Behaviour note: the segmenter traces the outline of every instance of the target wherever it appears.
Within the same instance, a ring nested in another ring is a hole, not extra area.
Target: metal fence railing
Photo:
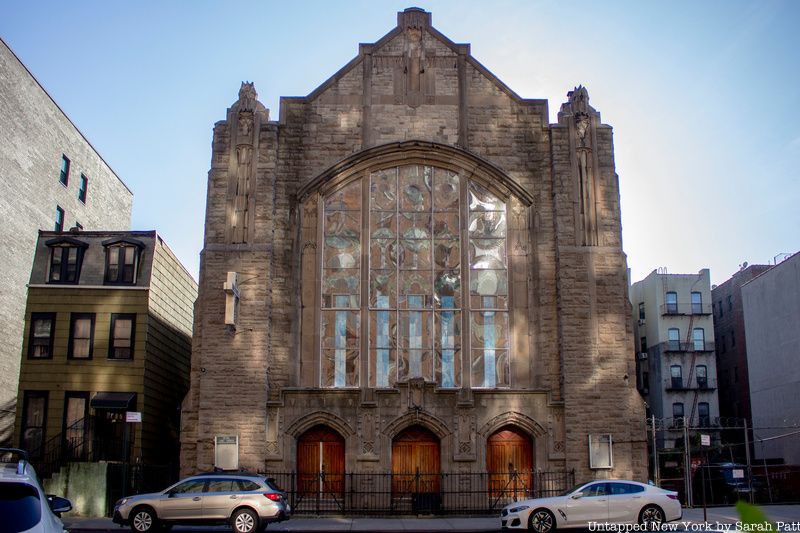
[[[270,473],[276,484],[286,492],[294,512],[302,514],[388,514],[468,514],[495,513],[509,503],[523,499],[556,495],[573,486],[575,481],[574,471],[546,472],[530,471],[447,473],[355,473],[351,472],[300,474],[296,472]]]

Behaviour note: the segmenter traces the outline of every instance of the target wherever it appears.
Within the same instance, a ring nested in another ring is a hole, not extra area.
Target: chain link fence
[[[696,425],[689,425],[688,417],[662,418],[651,417],[647,420],[650,475],[652,481],[663,488],[677,491],[684,506],[694,507],[720,505],[730,505],[739,500],[762,504],[800,502],[800,465],[786,464],[781,457],[768,457],[766,442],[777,439],[787,439],[787,443],[800,446],[800,426],[790,425],[751,428],[743,419],[727,418],[701,419]]]

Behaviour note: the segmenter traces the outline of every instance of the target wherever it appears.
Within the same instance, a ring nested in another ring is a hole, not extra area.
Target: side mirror
[[[584,493],[579,491],[574,493],[571,496],[572,499],[579,499],[583,497],[584,495]]]
[[[68,512],[72,510],[72,506],[71,501],[65,498],[57,496],[52,495],[48,495],[47,498],[49,506],[53,513],[60,517],[62,513]]]

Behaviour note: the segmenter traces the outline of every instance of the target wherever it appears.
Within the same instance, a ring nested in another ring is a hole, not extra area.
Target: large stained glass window
[[[475,183],[471,183],[469,189],[469,238],[470,314],[472,387],[500,387],[509,385],[508,354],[509,337],[507,260],[506,249],[506,219],[505,204],[492,194]]]
[[[343,187],[326,197],[324,205],[323,238],[322,309],[321,356],[321,386],[326,387],[354,387],[359,385],[360,322],[361,222],[361,182],[355,181]]]
[[[322,387],[352,387],[366,382],[370,387],[387,388],[416,377],[446,388],[462,387],[462,345],[470,363],[472,387],[508,387],[508,307],[505,202],[450,170],[422,165],[407,165],[370,172],[362,180],[352,181],[324,198],[322,298]],[[368,376],[359,380],[359,354],[363,348],[368,355]],[[361,302],[362,265],[368,269],[365,307]],[[462,338],[462,311],[469,320],[470,339]],[[367,339],[362,339],[361,323],[368,324]],[[462,250],[467,250],[468,265],[462,265]],[[369,205],[362,212],[361,197],[368,198]],[[361,246],[369,247],[362,259]]]

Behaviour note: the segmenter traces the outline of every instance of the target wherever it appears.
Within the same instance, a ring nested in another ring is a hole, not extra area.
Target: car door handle
[[[640,496],[632,496],[632,499],[639,499],[642,497]]]
[[[193,497],[192,500],[195,501],[200,501],[201,499],[201,497],[197,496],[198,497]]]
[[[231,494],[230,499],[236,499],[239,497],[236,495],[232,495]]]

